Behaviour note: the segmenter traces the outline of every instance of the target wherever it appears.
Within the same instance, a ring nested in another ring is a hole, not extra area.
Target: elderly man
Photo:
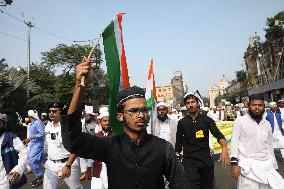
[[[168,108],[167,104],[163,102],[159,102],[157,105],[157,116],[154,122],[153,132],[152,134],[160,138],[164,139],[169,142],[174,146],[176,141],[176,134],[177,126],[177,122],[175,119],[171,118],[167,115],[168,113]]]
[[[264,112],[264,99],[262,95],[253,95],[249,97],[248,112],[246,115],[237,118],[234,123],[231,144],[231,171],[232,177],[238,180],[237,184],[239,189],[280,189],[284,188],[284,183],[283,179],[276,170],[278,167],[275,159],[272,138],[272,130],[269,122],[265,119]]]
[[[195,189],[213,189],[214,173],[214,164],[211,155],[209,145],[209,130],[217,140],[222,147],[222,151],[220,155],[220,160],[223,166],[227,165],[229,160],[228,151],[226,141],[224,136],[219,130],[216,126],[214,120],[207,116],[200,114],[199,111],[202,101],[198,96],[193,93],[189,93],[184,96],[184,104],[186,105],[189,115],[178,122],[176,138],[176,142],[175,149],[177,154],[180,154],[183,149],[183,163],[188,181],[191,187]]]
[[[169,189],[180,188],[187,188],[185,181],[183,168],[176,158],[172,145],[168,142],[153,135],[147,134],[146,129],[149,119],[149,114],[145,97],[144,90],[138,87],[131,87],[120,92],[117,98],[117,109],[118,107],[117,119],[123,123],[123,133],[115,135],[111,137],[100,137],[94,136],[81,132],[80,118],[81,114],[79,108],[83,98],[86,89],[79,84],[83,75],[87,78],[87,84],[91,78],[90,69],[91,69],[89,60],[84,57],[82,64],[79,64],[76,69],[76,82],[71,103],[67,113],[66,122],[62,124],[63,138],[64,145],[72,152],[81,157],[94,159],[105,162],[107,166],[108,178],[108,189],[132,189],[136,188],[147,189],[164,189],[164,175],[169,182]]]
[[[269,103],[269,109],[267,112],[267,114],[266,119],[269,121],[272,128],[273,137],[274,145],[275,148],[279,148],[282,156],[282,161],[284,164],[284,131],[282,123],[281,113],[277,108],[277,104],[274,102]]]
[[[29,131],[28,138],[24,140],[24,143],[28,144],[28,150],[29,148],[28,155],[28,164],[31,169],[36,177],[37,178],[30,183],[34,187],[39,185],[42,184],[43,180],[42,164],[43,164],[45,160],[44,155],[44,142],[45,138],[44,125],[39,119],[36,111],[32,110],[28,110],[28,116],[30,120],[31,123],[29,127]]]
[[[7,131],[7,118],[6,114],[0,114],[0,143],[1,147],[0,166],[0,189],[14,189],[19,188],[24,185],[27,181],[25,175],[23,175],[25,168],[27,164],[27,150],[22,141],[13,133]]]

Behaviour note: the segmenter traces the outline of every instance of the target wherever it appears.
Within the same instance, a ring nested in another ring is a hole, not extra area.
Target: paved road
[[[230,169],[229,167],[225,169],[220,166],[218,161],[215,161],[215,189],[236,189],[236,184],[235,180],[231,178],[230,173]],[[30,189],[32,188],[30,184],[29,184],[34,178],[33,174],[31,173],[27,175],[28,179],[28,183],[21,189]],[[279,172],[282,176],[284,179],[284,165],[280,162],[278,161],[279,171],[278,169]],[[81,184],[83,185],[84,189],[90,189],[90,181],[83,181]],[[60,183],[58,187],[58,189],[69,189],[63,181],[60,181]],[[277,160],[281,160],[280,159],[280,155],[281,156],[279,151],[276,151],[275,153]],[[38,186],[40,187],[36,187],[33,189],[42,189],[42,186]]]

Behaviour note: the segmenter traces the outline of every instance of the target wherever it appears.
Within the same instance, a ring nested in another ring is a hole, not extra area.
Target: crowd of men
[[[210,143],[210,133],[216,138],[221,147],[220,162],[223,167],[231,165],[231,173],[233,178],[237,179],[238,189],[284,189],[284,181],[281,175],[276,171],[278,167],[273,148],[279,148],[284,160],[284,100],[280,100],[278,104],[272,101],[269,105],[269,110],[265,111],[264,99],[262,95],[250,95],[246,109],[226,103],[224,109],[213,107],[211,111],[203,105],[202,99],[194,93],[187,93],[183,98],[185,106],[181,108],[179,113],[164,102],[157,103],[157,114],[150,123],[150,113],[145,98],[144,89],[134,86],[120,91],[117,97],[117,118],[123,125],[122,134],[113,134],[109,122],[108,108],[104,107],[96,114],[92,107],[86,106],[82,114],[82,101],[86,88],[80,84],[83,75],[86,85],[91,82],[92,70],[88,59],[84,58],[81,64],[76,67],[76,82],[71,103],[68,108],[59,102],[53,102],[47,106],[47,113],[42,113],[40,119],[36,110],[28,110],[28,118],[24,119],[23,126],[27,126],[27,137],[23,142],[14,134],[7,130],[7,118],[6,114],[0,114],[0,137],[1,149],[0,172],[0,189],[19,188],[28,182],[23,172],[30,169],[36,177],[30,184],[34,187],[43,184],[43,189],[57,189],[63,179],[70,189],[78,189],[83,188],[79,180],[91,180],[91,188],[130,189],[134,188],[151,189],[187,189],[214,189],[214,165]],[[216,125],[216,121],[234,121],[230,153],[227,147],[227,141]]]

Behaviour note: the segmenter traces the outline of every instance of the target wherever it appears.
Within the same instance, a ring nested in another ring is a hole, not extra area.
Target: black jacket
[[[164,189],[164,175],[170,183],[170,189],[181,189],[188,188],[185,179],[183,167],[176,158],[174,149],[170,143],[162,139],[146,133],[138,145],[125,133],[109,137],[104,137],[100,138],[86,133],[82,133],[80,120],[81,112],[78,111],[73,114],[68,116],[62,116],[62,135],[64,147],[72,153],[74,153],[80,157],[88,159],[93,159],[105,162],[107,166],[108,182],[109,189],[132,189],[136,188],[147,189]]]

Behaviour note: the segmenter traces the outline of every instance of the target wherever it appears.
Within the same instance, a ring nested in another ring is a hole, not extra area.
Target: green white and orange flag
[[[107,72],[110,91],[109,108],[110,124],[114,133],[121,133],[122,129],[121,123],[117,121],[116,116],[117,111],[116,100],[117,95],[120,90],[130,87],[129,79],[124,46],[122,32],[122,19],[123,13],[118,13],[111,22],[105,29],[102,34],[103,38],[104,49],[105,57],[107,68]]]
[[[156,93],[156,89],[154,77],[154,71],[153,66],[154,62],[152,58],[151,60],[150,67],[148,74],[148,77],[146,89],[146,93],[145,95],[147,103],[147,107],[152,108],[156,104],[157,100]]]

